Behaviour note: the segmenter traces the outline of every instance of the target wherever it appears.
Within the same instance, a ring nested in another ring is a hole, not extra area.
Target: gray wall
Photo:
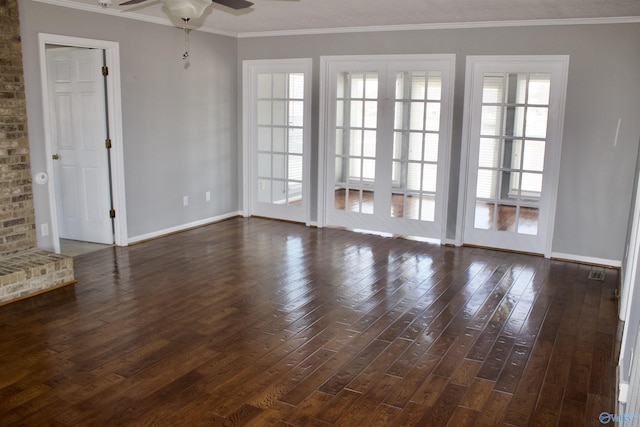
[[[181,57],[184,49],[182,31],[176,28],[59,7],[31,1],[19,0],[29,131],[33,173],[46,170],[37,32],[119,42],[120,49],[125,175],[128,236],[133,238],[217,216],[238,211],[237,91],[236,73],[237,39],[200,32],[190,32],[191,67],[185,68]],[[37,224],[51,223],[46,186],[34,185],[34,198]],[[38,246],[48,250],[54,246],[49,237],[38,236]],[[212,202],[205,202],[205,191],[211,191]],[[183,207],[183,198],[189,195],[189,207]]]
[[[464,91],[465,62],[467,55],[506,55],[555,54],[570,55],[567,100],[556,221],[552,250],[560,254],[620,261],[623,254],[630,204],[636,153],[640,134],[640,47],[640,24],[618,24],[614,25],[589,25],[440,30],[249,38],[239,39],[238,60],[282,58],[309,57],[314,59],[313,106],[313,164],[317,163],[317,146],[319,75],[319,57],[325,55],[372,54],[452,53],[457,54],[449,204],[447,231],[448,238],[454,238],[457,201]],[[622,121],[617,144],[614,148],[614,138],[619,117]]]
[[[120,42],[121,61],[125,170],[129,238],[135,237],[240,210],[239,129],[241,63],[246,59],[309,57],[314,59],[312,176],[317,176],[319,61],[321,55],[364,54],[451,53],[457,54],[447,237],[454,238],[457,200],[466,55],[539,54],[567,54],[571,56],[557,211],[553,247],[555,253],[617,261],[623,256],[640,128],[640,52],[640,24],[592,25],[435,30],[276,37],[232,38],[196,32],[191,33],[191,67],[185,70],[181,60],[183,34],[175,28],[91,13],[24,0],[20,1],[26,91],[33,172],[45,169],[37,32],[42,32]],[[50,222],[46,191],[39,185],[34,188],[36,223]],[[613,143],[618,119],[623,119],[616,147]],[[39,236],[39,247],[50,248],[51,242]],[[213,202],[204,203],[204,191],[212,191]],[[190,207],[182,207],[182,196],[190,197]]]

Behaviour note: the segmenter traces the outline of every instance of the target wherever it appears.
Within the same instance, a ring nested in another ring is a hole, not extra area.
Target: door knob
[[[59,159],[59,155],[57,154],[53,154],[52,157],[53,160],[57,160]]]

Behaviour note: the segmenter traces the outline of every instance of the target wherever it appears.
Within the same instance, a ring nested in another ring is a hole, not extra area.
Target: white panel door
[[[327,116],[326,123],[326,194],[324,207],[327,225],[442,240],[443,235],[451,124],[453,55],[407,57],[328,58],[325,70]]]
[[[305,223],[309,221],[309,159],[310,115],[311,61],[307,59],[296,60],[246,61],[244,67],[245,150],[248,154],[246,181],[250,184],[244,188],[248,194],[249,215],[254,215]]]
[[[568,61],[568,57],[470,57],[467,66],[467,91],[465,114],[468,149],[468,165],[464,222],[464,243],[526,252],[549,254],[557,188]]]
[[[105,92],[104,79],[101,71],[103,63],[103,51],[98,49],[72,48],[50,48],[46,51],[51,118],[54,177],[59,234],[62,238],[108,244],[113,244],[113,227],[109,212],[111,206],[110,197],[108,154],[105,144],[106,134]]]

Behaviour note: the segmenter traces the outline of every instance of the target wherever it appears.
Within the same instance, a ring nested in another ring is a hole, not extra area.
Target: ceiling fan
[[[204,12],[213,2],[236,10],[247,9],[255,4],[247,0],[160,0],[162,4],[166,7],[171,15],[182,20],[184,24],[183,25],[185,44],[185,51],[182,57],[184,61],[189,57],[188,46],[188,32],[187,25],[191,19],[200,17]],[[142,3],[148,0],[129,0],[118,5],[120,6],[127,6]],[[98,0],[109,4],[111,0]]]
[[[247,0],[160,0],[168,9],[171,14],[172,15],[181,19],[186,22],[193,18],[200,17],[206,8],[213,3],[217,3],[231,8],[237,10],[239,10],[251,7],[254,3]],[[119,4],[121,6],[127,6],[141,3],[148,0],[130,0]]]
[[[216,3],[238,10],[245,8],[251,7],[254,3],[244,0],[211,0],[212,3]],[[118,4],[121,6],[132,5],[141,3],[147,0],[131,0]]]

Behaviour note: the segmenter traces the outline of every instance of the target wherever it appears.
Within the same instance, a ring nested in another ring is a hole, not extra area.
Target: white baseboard
[[[615,268],[620,268],[623,263],[619,260],[613,260],[600,258],[590,257],[581,256],[577,255],[552,252],[550,257],[553,259],[558,259],[588,264],[598,265]]]
[[[128,244],[133,244],[152,239],[168,235],[174,233],[210,224],[234,217],[242,216],[242,213],[238,211],[209,218],[182,225],[161,230],[143,235],[132,237],[128,239]]]

